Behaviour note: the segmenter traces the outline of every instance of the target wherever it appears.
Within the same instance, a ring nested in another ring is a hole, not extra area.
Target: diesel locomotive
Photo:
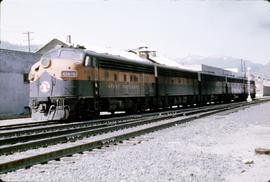
[[[192,71],[164,65],[158,64],[150,59],[132,59],[120,56],[112,55],[105,53],[99,53],[87,50],[81,47],[77,48],[72,47],[68,48],[56,48],[43,55],[40,60],[32,66],[29,76],[30,84],[30,106],[33,120],[64,120],[72,118],[87,118],[97,115],[102,111],[114,112],[119,110],[132,113],[141,111],[172,107],[173,106],[202,105],[211,102],[225,102],[245,100],[248,96],[247,83],[247,79],[243,77],[239,77],[219,75],[197,71]],[[255,83],[251,80],[251,97],[255,98]]]

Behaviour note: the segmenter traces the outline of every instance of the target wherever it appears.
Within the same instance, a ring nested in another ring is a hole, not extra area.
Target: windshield
[[[60,53],[59,57],[62,58],[66,59],[79,60],[83,60],[84,53],[80,51],[74,50],[62,50]]]
[[[67,59],[78,60],[82,61],[84,56],[84,52],[78,50],[72,49],[58,49],[56,50],[52,50],[46,53],[43,57],[50,58],[60,58]]]
[[[54,50],[51,50],[44,54],[43,57],[50,58],[54,58],[58,57],[59,53],[58,50],[52,49]]]

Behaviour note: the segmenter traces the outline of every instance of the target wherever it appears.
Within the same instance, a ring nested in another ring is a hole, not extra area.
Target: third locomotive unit
[[[198,105],[204,105],[210,102],[225,102],[245,100],[248,95],[248,86],[246,77],[239,77],[223,75],[219,75],[197,71],[192,71],[158,64],[149,59],[131,59],[119,56],[116,56],[105,53],[98,53],[80,48],[58,48],[52,50],[43,56],[37,63],[32,66],[29,76],[30,84],[30,105],[32,113],[32,118],[36,120],[58,120],[74,118],[86,118],[90,116],[97,115],[102,111],[114,112],[119,110],[134,113],[134,112],[164,108],[175,106]],[[251,97],[255,98],[255,83],[251,80]]]

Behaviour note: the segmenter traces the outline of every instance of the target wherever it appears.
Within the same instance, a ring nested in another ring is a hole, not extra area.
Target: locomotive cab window
[[[90,56],[86,56],[85,58],[84,65],[86,67],[91,67],[91,57]]]
[[[52,50],[48,52],[43,55],[43,57],[50,58],[55,58],[59,57],[59,51],[57,50]]]
[[[86,57],[85,55],[84,66],[87,67],[91,67],[96,68],[97,66],[97,61],[96,57],[92,57],[87,55]]]

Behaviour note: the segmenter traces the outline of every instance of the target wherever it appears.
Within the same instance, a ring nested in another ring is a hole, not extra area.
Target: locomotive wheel
[[[65,107],[64,112],[64,118],[66,121],[69,117],[69,114],[70,112],[68,107]]]
[[[139,112],[138,111],[138,107],[137,103],[133,103],[133,106],[126,111],[126,112],[131,114]]]

